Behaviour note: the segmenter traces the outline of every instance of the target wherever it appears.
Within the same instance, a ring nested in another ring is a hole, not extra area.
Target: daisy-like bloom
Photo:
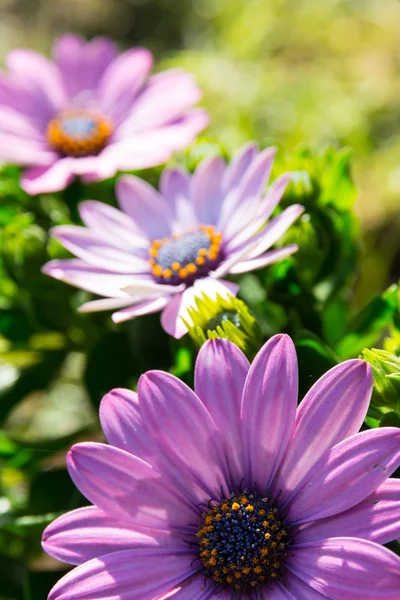
[[[121,309],[113,314],[113,320],[118,323],[146,313],[162,311],[161,323],[167,332],[178,339],[187,332],[183,319],[190,320],[188,309],[202,292],[214,299],[218,293],[223,297],[237,293],[238,286],[223,279],[226,275],[246,272],[263,267],[290,255],[298,249],[295,244],[267,252],[302,212],[303,206],[292,205],[268,223],[268,219],[278,204],[289,180],[288,173],[277,179],[264,195],[275,153],[272,148],[259,153],[255,145],[249,143],[238,153],[228,167],[221,157],[205,158],[192,176],[180,168],[167,169],[162,174],[159,192],[143,180],[133,176],[123,176],[118,182],[117,195],[122,212],[100,202],[87,201],[80,204],[80,214],[86,228],[71,225],[55,227],[52,231],[53,236],[78,258],[70,260],[55,260],[45,265],[44,272],[56,278],[105,297],[82,305],[81,310],[86,312],[108,309]]]
[[[99,37],[87,43],[75,35],[63,35],[54,44],[52,61],[31,50],[16,49],[7,56],[7,72],[0,75],[0,160],[28,167],[22,178],[22,186],[30,194],[55,191],[65,188],[77,175],[87,181],[100,180],[113,176],[117,171],[146,168],[164,163],[174,150],[185,148],[208,123],[208,116],[204,110],[191,108],[200,100],[201,92],[189,74],[178,70],[171,70],[149,77],[153,59],[149,51],[142,48],[131,49],[119,55],[115,45],[111,40]]]
[[[328,372],[313,386],[297,409],[297,363],[293,342],[285,335],[277,335],[264,345],[250,366],[242,352],[232,343],[222,339],[206,341],[199,353],[195,373],[195,392],[169,373],[150,370],[139,381],[137,394],[120,388],[103,397],[100,412],[101,423],[109,444],[81,443],[72,447],[67,459],[68,470],[76,486],[93,505],[67,513],[51,524],[43,534],[43,548],[55,558],[79,566],[58,582],[49,595],[49,600],[296,600],[398,600],[400,585],[400,558],[382,546],[400,535],[400,480],[388,478],[400,463],[400,428],[385,428],[358,432],[366,414],[372,389],[371,368],[362,360],[348,360]]]

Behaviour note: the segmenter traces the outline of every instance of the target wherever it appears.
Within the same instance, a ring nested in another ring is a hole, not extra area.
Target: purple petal
[[[254,259],[241,261],[242,262],[237,263],[230,268],[230,273],[235,274],[246,273],[255,270],[263,268],[269,265],[284,259],[296,252],[299,248],[295,243],[275,250],[270,251]]]
[[[243,242],[238,238],[232,238],[228,246],[229,250],[233,251],[241,247],[246,244],[252,243],[252,249],[249,254],[249,258],[256,258],[261,254],[267,250],[280,239],[280,238],[299,217],[304,211],[304,207],[298,204],[294,204],[286,209],[278,216],[273,219],[256,235],[250,238],[248,242]]]
[[[42,272],[56,279],[77,287],[99,295],[125,300],[133,302],[133,299],[121,290],[132,282],[132,277],[128,275],[115,274],[101,268],[91,266],[78,259],[70,259],[60,260],[56,259],[45,264],[42,268]]]
[[[131,111],[136,96],[143,85],[152,67],[153,59],[151,52],[143,48],[133,48],[123,53],[111,63],[100,82],[98,91],[101,107],[105,114],[109,115],[118,123]]]
[[[160,298],[145,300],[134,305],[122,309],[112,315],[112,319],[114,323],[120,323],[125,322],[134,318],[148,314],[152,314],[163,310],[170,300],[169,296]]]
[[[257,355],[252,364],[245,383],[242,405],[243,439],[248,484],[255,482],[261,490],[267,488],[279,467],[290,438],[295,418],[298,392],[298,375],[296,354],[292,340],[286,335],[276,335],[267,342]]]
[[[78,312],[83,313],[89,313],[102,311],[109,310],[114,310],[129,307],[135,302],[135,299],[129,296],[122,298],[107,298],[86,302],[78,307]]]
[[[269,178],[273,162],[276,152],[275,148],[268,148],[259,154],[253,161],[244,175],[231,202],[225,201],[223,207],[219,224],[223,229],[227,238],[229,239],[251,221],[257,215],[262,194]],[[232,220],[232,214],[236,216]]]
[[[56,519],[45,529],[42,539],[42,546],[47,553],[58,560],[74,565],[78,565],[90,559],[100,557],[110,553],[139,548],[152,548],[169,549],[173,552],[187,548],[180,534],[146,528],[134,528],[127,522],[118,520],[107,514],[96,507],[91,506],[78,509],[67,513]]]
[[[231,477],[232,488],[241,482],[245,471],[242,447],[241,424],[240,416],[242,395],[245,380],[250,366],[248,360],[237,346],[226,340],[220,339],[207,341],[200,350],[197,358],[195,372],[195,391],[210,413],[220,433]]]
[[[112,237],[102,236],[100,232],[74,225],[62,225],[54,228],[51,231],[52,236],[60,242],[66,248],[81,259],[90,264],[116,273],[145,274],[149,272],[149,267],[146,259],[137,257],[127,251],[122,250],[112,245],[113,243]]]
[[[20,166],[42,165],[46,166],[35,167],[34,171],[45,171],[52,168],[52,164],[57,160],[57,155],[52,151],[41,141],[32,139],[22,139],[4,132],[0,130],[0,160],[4,163],[22,165]],[[29,169],[26,173],[30,173],[33,169]]]
[[[288,569],[286,569],[284,575],[284,579],[285,585],[292,593],[297,600],[327,600],[326,596],[321,594],[316,590],[311,587],[303,581]]]
[[[199,516],[191,503],[162,475],[146,462],[122,450],[102,444],[94,443],[83,443],[73,446],[67,457],[67,465],[69,473],[76,486],[89,501],[116,518],[128,521],[139,526],[167,530],[187,532],[189,523],[195,523]]]
[[[259,595],[254,597],[260,600],[298,600],[297,596],[295,596],[283,585],[279,582],[274,582],[272,590],[269,585],[267,589],[260,588]]]
[[[136,393],[125,389],[114,389],[103,398],[100,407],[100,417],[102,428],[110,444],[127,451],[147,462],[164,474],[166,473],[175,486],[188,497],[195,506],[208,501],[201,489],[196,486],[178,469],[167,460],[154,442],[142,418]]]
[[[117,183],[117,197],[122,210],[132,218],[136,225],[150,241],[169,236],[171,232],[171,228],[172,214],[167,204],[155,189],[151,185],[135,176],[122,176]]]
[[[235,284],[221,280],[213,279],[209,278],[199,279],[194,282],[194,285],[188,288],[181,294],[176,294],[164,310],[161,317],[161,322],[164,329],[167,333],[178,339],[187,333],[187,328],[182,318],[189,322],[191,321],[188,313],[188,308],[193,306],[195,296],[201,297],[203,293],[213,299],[219,294],[225,298],[231,295],[236,295],[239,287]]]
[[[78,36],[70,34],[59,37],[55,43],[53,50],[54,57],[63,78],[64,84],[69,94],[72,99],[84,91],[90,90],[94,91],[98,84],[104,72],[107,68],[117,56],[117,50],[114,42],[106,38],[99,37],[87,42]]]
[[[5,105],[0,105],[0,129],[2,136],[6,134],[17,137],[19,143],[28,143],[32,142],[37,147],[41,147],[43,151],[47,150],[49,152],[48,146],[44,138],[43,133],[38,125],[24,115],[13,108]]]
[[[216,225],[219,219],[220,209],[222,198],[221,185],[224,172],[226,167],[225,162],[221,157],[214,156],[209,158],[204,159],[197,168],[191,180],[189,194],[195,210],[199,223],[209,225]]]
[[[289,446],[273,486],[276,493],[280,492],[280,498],[282,502],[288,498],[291,492],[299,488],[306,478],[310,474],[321,457],[329,450],[344,439],[357,433],[362,425],[368,408],[372,390],[372,373],[370,367],[365,361],[357,360],[350,360],[339,365],[330,370],[314,384],[307,394],[297,410],[295,426]]]
[[[198,220],[195,214],[193,205],[189,200],[189,189],[190,177],[188,173],[179,167],[163,170],[160,181],[160,191],[163,197],[169,205],[174,216],[172,228],[175,233],[185,233],[189,229],[198,226]]]
[[[365,431],[346,439],[335,446],[316,464],[301,488],[294,492],[287,503],[288,511],[287,522],[302,523],[335,515],[352,507],[361,502],[389,477],[400,464],[400,428],[387,428]]]
[[[296,575],[315,589],[332,600],[398,600],[400,585],[400,558],[385,548],[372,542],[346,537],[340,537],[297,545],[291,552],[286,560],[286,564]]]
[[[205,406],[191,389],[173,375],[159,371],[149,371],[139,379],[138,388],[141,415],[148,428],[153,439],[165,456],[212,498],[220,495],[222,489],[228,494],[227,481],[227,467],[222,446],[222,442],[215,424]]]
[[[296,544],[331,537],[348,536],[366,539],[381,544],[385,544],[400,537],[400,479],[388,479],[374,492],[364,500],[349,510],[327,518],[305,524],[296,537]]]
[[[42,193],[49,193],[63,190],[75,179],[75,175],[70,168],[70,163],[68,159],[61,159],[48,166],[33,167],[24,171],[21,181],[21,186],[29,195],[36,195]]]
[[[183,553],[172,553],[168,550],[150,549],[134,549],[115,553],[91,560],[76,568],[61,579],[53,588],[48,596],[48,600],[133,600],[153,600],[174,587],[181,581],[190,576],[196,570],[190,566],[191,554],[190,549]]]
[[[222,184],[222,189],[225,196],[232,188],[236,188],[239,184],[250,165],[258,154],[258,145],[254,142],[250,142],[246,144],[237,152],[225,171]]]
[[[185,114],[188,110],[199,101],[202,95],[201,91],[190,74],[179,70],[170,70],[158,74],[151,77],[146,87],[137,99],[129,117],[124,124],[122,131],[124,136],[140,132],[147,129],[153,129],[174,121]]]
[[[79,212],[82,220],[86,226],[109,238],[112,244],[125,250],[138,252],[146,258],[148,257],[148,242],[140,233],[136,228],[134,223],[128,215],[102,202],[92,200],[88,200],[79,204]]]
[[[156,598],[155,600],[190,600],[206,600],[215,598],[214,590],[213,586],[207,583],[201,573],[196,573],[165,594]],[[222,595],[218,594],[218,600],[224,600],[227,598],[231,600],[231,596],[229,593],[229,597],[223,593]]]
[[[24,87],[28,88],[30,94],[35,97],[37,104],[37,108],[50,119],[56,113],[62,110],[68,102],[67,96],[57,68],[50,60],[32,50],[16,49],[9,53],[7,57],[7,66],[12,73],[23,81]]]

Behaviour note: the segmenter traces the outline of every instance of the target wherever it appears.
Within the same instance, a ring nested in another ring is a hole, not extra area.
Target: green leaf
[[[298,359],[300,380],[299,385],[300,398],[302,398],[315,382],[325,373],[339,362],[338,358],[332,350],[321,340],[311,332],[303,330],[295,340],[295,343]]]

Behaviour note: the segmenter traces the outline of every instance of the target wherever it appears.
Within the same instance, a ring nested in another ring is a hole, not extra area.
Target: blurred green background
[[[193,73],[204,90],[203,103],[212,115],[209,139],[219,139],[229,153],[251,138],[280,147],[280,157],[291,156],[299,145],[317,150],[346,146],[352,149],[353,174],[358,190],[356,208],[361,224],[362,260],[355,290],[355,306],[363,307],[375,293],[400,277],[400,40],[399,36],[400,4],[398,0],[131,0],[0,0],[0,55],[3,62],[8,51],[21,45],[49,54],[54,37],[64,32],[75,32],[87,37],[104,34],[117,39],[122,49],[135,45],[145,45],[155,53],[157,69],[180,65]],[[151,358],[153,368],[170,368],[175,349],[160,331],[157,319],[145,318],[119,330],[110,325],[109,315],[78,316],[70,310],[81,302],[80,293],[36,275],[47,256],[44,250],[43,230],[27,217],[22,215],[15,225],[16,240],[21,233],[29,240],[30,272],[26,279],[24,256],[19,279],[26,280],[26,290],[39,292],[34,307],[22,291],[18,307],[13,299],[0,319],[0,375],[1,385],[0,422],[5,431],[0,436],[0,600],[43,600],[63,568],[39,551],[40,532],[57,512],[78,507],[83,502],[64,471],[65,449],[80,436],[100,440],[95,413],[102,394],[114,386],[132,385]],[[190,368],[190,360],[183,347],[175,356],[174,372],[183,376]],[[49,198],[40,205],[46,214],[62,214],[62,206]],[[102,379],[98,364],[112,364],[117,351],[122,359]],[[0,284],[0,296],[12,297],[8,282]],[[148,341],[157,337],[157,355]],[[327,351],[324,369],[330,366],[331,355]],[[136,339],[143,340],[139,351],[133,346]],[[53,313],[56,300],[61,305],[57,314]]]

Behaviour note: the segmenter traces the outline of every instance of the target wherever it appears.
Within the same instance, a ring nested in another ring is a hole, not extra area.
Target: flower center
[[[196,279],[205,275],[216,266],[221,257],[221,247],[222,235],[215,232],[213,226],[200,226],[198,230],[179,235],[174,235],[168,238],[153,241],[149,254],[149,261],[154,276],[159,283],[179,284],[183,281],[190,283]]]
[[[50,121],[47,128],[47,139],[51,146],[63,155],[79,157],[97,154],[106,144],[113,131],[113,124],[109,119],[102,115],[93,111],[76,109],[78,110],[69,110],[61,113]]]
[[[216,582],[224,586],[228,585],[240,592],[246,592],[279,577],[288,541],[288,535],[277,509],[269,498],[246,490],[238,495],[232,494],[229,499],[224,498],[212,508],[203,514],[203,522],[197,533],[201,559],[203,563],[205,576],[213,578]]]

